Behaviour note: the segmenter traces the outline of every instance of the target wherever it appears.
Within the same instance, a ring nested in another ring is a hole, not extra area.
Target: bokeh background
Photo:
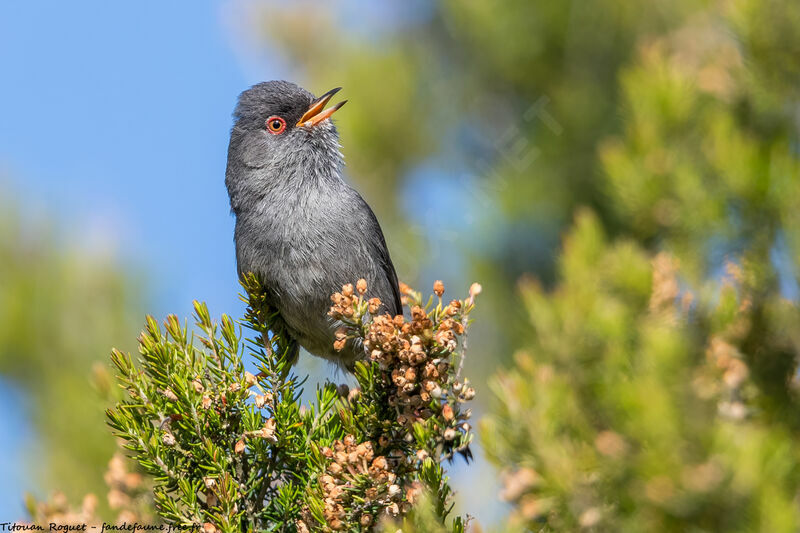
[[[239,92],[258,81],[289,78],[318,94],[338,85],[350,103],[336,117],[350,178],[374,208],[383,227],[401,280],[425,290],[442,278],[450,295],[463,295],[472,280],[484,285],[466,369],[478,388],[476,419],[495,409],[495,422],[525,425],[517,434],[520,456],[493,442],[493,467],[478,437],[475,465],[451,467],[459,512],[475,515],[482,524],[499,524],[512,508],[497,495],[516,481],[532,488],[528,467],[563,481],[520,513],[536,519],[566,492],[576,494],[566,468],[548,470],[536,461],[554,465],[552,449],[531,434],[556,435],[564,428],[578,441],[616,443],[603,428],[621,419],[599,409],[590,415],[591,437],[557,418],[576,416],[569,395],[550,394],[544,415],[525,391],[489,377],[503,367],[518,367],[548,381],[527,366],[538,358],[588,405],[619,368],[581,374],[592,353],[639,353],[635,322],[613,321],[625,305],[631,320],[651,292],[650,259],[665,251],[683,268],[672,298],[692,290],[700,302],[719,303],[719,285],[733,264],[746,271],[771,325],[740,341],[743,360],[759,350],[782,354],[752,389],[775,401],[759,406],[786,414],[797,407],[790,381],[796,367],[800,202],[797,155],[800,112],[800,7],[788,1],[530,1],[278,2],[266,1],[110,3],[35,1],[0,3],[0,368],[0,520],[24,517],[23,492],[43,497],[56,488],[74,499],[88,491],[102,492],[102,473],[115,446],[103,424],[103,410],[112,396],[107,355],[111,346],[132,350],[144,314],[189,316],[193,298],[207,301],[213,314],[241,315],[232,244],[233,223],[223,182],[232,108]],[[675,393],[677,384],[692,381],[672,365],[643,387],[635,394]],[[679,332],[688,340],[674,351],[704,361],[704,335],[714,328]],[[318,379],[346,379],[305,356],[300,367]],[[669,448],[694,441],[696,426],[661,435]],[[604,507],[576,503],[571,512],[592,527]],[[794,487],[800,462],[785,458],[786,487]],[[779,442],[790,446],[798,427],[792,413]],[[520,394],[519,414],[491,398]],[[627,396],[612,413],[641,412]],[[528,477],[523,482],[507,473],[521,467]],[[635,475],[665,476],[644,466]],[[530,457],[521,450],[533,441]]]

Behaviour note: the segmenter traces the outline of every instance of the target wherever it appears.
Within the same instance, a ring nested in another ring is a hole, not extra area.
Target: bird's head
[[[238,162],[252,168],[272,167],[279,172],[287,165],[312,164],[311,158],[319,165],[338,164],[340,160],[338,149],[338,134],[329,117],[346,103],[345,100],[325,110],[327,103],[341,88],[333,89],[318,97],[293,83],[282,81],[271,81],[255,85],[241,94],[234,112],[235,122],[231,138],[231,157],[237,158]]]

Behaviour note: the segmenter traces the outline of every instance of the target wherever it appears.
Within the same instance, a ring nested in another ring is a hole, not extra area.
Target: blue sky
[[[208,302],[212,315],[240,313],[232,240],[233,223],[223,182],[231,114],[238,92],[256,82],[289,76],[284,65],[267,50],[248,49],[240,22],[247,0],[226,2],[184,1],[123,3],[96,0],[77,2],[27,0],[0,3],[0,71],[5,76],[0,86],[0,190],[11,190],[30,211],[46,213],[57,218],[66,245],[105,249],[148,277],[151,312],[158,316],[172,311],[183,317],[191,312],[191,299],[201,297]],[[0,379],[0,456],[11,460],[0,460],[0,522],[23,516],[21,492],[30,486],[24,475],[25,449],[33,434],[25,419],[18,415],[25,396]],[[393,9],[373,8],[366,14],[358,10],[364,28],[404,22]],[[484,461],[470,468],[468,476],[485,478],[492,474]],[[494,506],[485,500],[466,504],[472,514],[480,516],[480,507]],[[437,181],[421,168],[422,175],[411,183],[434,185]]]
[[[211,2],[169,2],[149,3],[28,1],[5,3],[0,8],[0,68],[6,80],[0,86],[0,172],[23,197],[26,203],[59,215],[66,224],[67,245],[111,246],[123,259],[149,270],[160,312],[180,301],[187,309],[193,295],[205,294],[215,313],[236,305],[232,250],[232,228],[223,181],[230,115],[237,94],[256,79],[247,79],[232,45],[231,34],[222,22],[224,6]],[[190,253],[175,254],[175,239]]]
[[[214,314],[239,312],[232,240],[232,221],[223,182],[231,111],[238,93],[251,83],[277,75],[265,64],[263,72],[246,76],[225,16],[226,5],[213,2],[177,2],[33,1],[0,3],[0,120],[0,183],[19,197],[29,210],[55,214],[67,245],[106,248],[149,278],[153,311],[158,316],[168,311],[188,315],[192,298],[203,295]],[[0,456],[13,460],[0,462],[0,522],[22,516],[21,490],[29,485],[24,476],[24,446],[32,431],[18,414],[22,397],[6,383],[0,381]]]

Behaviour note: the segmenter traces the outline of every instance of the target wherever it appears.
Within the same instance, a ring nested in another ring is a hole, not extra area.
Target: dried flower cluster
[[[98,500],[94,494],[87,494],[83,499],[79,509],[75,509],[70,507],[67,497],[61,492],[55,492],[48,501],[39,502],[29,501],[28,506],[33,523],[41,525],[53,523],[63,526],[76,526],[82,524],[101,524],[96,512]]]
[[[109,461],[108,468],[104,475],[104,480],[108,488],[107,501],[112,511],[116,513],[115,524],[120,526],[138,523],[154,523],[154,518],[151,514],[152,499],[148,492],[150,487],[140,473],[128,470],[124,455],[118,452]],[[48,501],[36,502],[30,496],[26,503],[33,523],[46,526],[52,523],[58,526],[81,526],[86,523],[87,528],[100,528],[103,522],[97,513],[98,499],[93,493],[85,495],[78,509],[72,508],[64,494],[56,491]]]
[[[382,304],[378,298],[366,299],[367,285],[365,279],[359,279],[354,293],[352,284],[343,285],[341,292],[331,295],[332,305],[328,315],[344,324],[337,334],[336,346],[339,350],[347,340],[354,338],[361,341],[370,360],[378,363],[384,381],[391,384],[388,403],[396,409],[396,422],[410,432],[414,424],[433,420],[438,449],[468,453],[470,425],[467,421],[471,414],[470,409],[462,410],[460,405],[474,397],[475,392],[466,378],[461,379],[452,366],[459,363],[463,353],[458,353],[459,341],[465,333],[467,318],[481,289],[477,283],[470,288],[470,297],[464,301],[454,300],[443,306],[444,283],[436,281],[433,288],[439,304],[429,310],[432,300],[423,308],[419,295],[401,283],[404,303],[410,305],[410,321],[402,315],[374,315]]]
[[[499,496],[503,500],[513,504],[516,508],[515,513],[519,513],[524,520],[532,520],[536,518],[540,515],[542,510],[537,497],[532,492],[541,482],[539,474],[533,468],[527,467],[522,467],[504,474],[502,478],[503,488]]]
[[[324,517],[329,528],[335,531],[344,530],[348,525],[357,524],[365,529],[373,525],[380,514],[390,517],[395,517],[409,511],[416,495],[422,490],[419,482],[410,484],[404,491],[400,486],[398,477],[393,470],[398,466],[400,458],[392,459],[382,455],[375,456],[373,445],[370,441],[358,443],[354,435],[347,435],[344,439],[335,441],[331,447],[323,447],[321,453],[328,462],[325,472],[318,478],[324,497]],[[309,523],[314,523],[314,519],[309,516],[306,520],[297,522],[298,530],[307,532]]]

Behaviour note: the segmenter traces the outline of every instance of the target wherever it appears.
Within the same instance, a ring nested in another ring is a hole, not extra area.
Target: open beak
[[[310,107],[304,114],[296,125],[297,127],[310,126],[314,126],[328,118],[345,104],[347,101],[343,101],[324,111],[325,106],[336,93],[341,90],[341,86],[327,92],[315,100]]]

